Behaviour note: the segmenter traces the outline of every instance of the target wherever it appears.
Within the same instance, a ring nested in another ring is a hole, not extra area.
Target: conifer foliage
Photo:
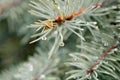
[[[34,44],[38,44],[34,46],[34,55],[28,58],[28,61],[18,64],[20,65],[10,67],[10,70],[4,71],[0,74],[0,80],[120,80],[120,75],[119,77],[120,71],[120,0],[27,0],[29,1],[21,0],[13,0],[9,1],[4,3],[0,2],[1,3],[0,10],[1,20],[7,17],[9,29],[16,33],[18,37],[22,37],[20,44],[25,45],[29,43],[29,45]],[[16,25],[16,23],[19,24],[20,25]],[[7,6],[4,4],[8,4]],[[19,17],[22,16],[22,18]]]

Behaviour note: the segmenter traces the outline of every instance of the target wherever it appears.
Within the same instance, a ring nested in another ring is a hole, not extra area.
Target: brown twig
[[[73,13],[68,15],[68,16],[65,17],[59,16],[55,19],[55,22],[60,23],[62,23],[68,20],[72,20],[74,17],[79,15],[83,13],[86,9],[84,6],[83,9],[82,7],[79,11],[73,12]]]
[[[60,25],[59,24],[61,24],[64,23],[65,21],[69,21],[72,20],[75,17],[83,13],[88,9],[85,6],[81,8],[79,11],[76,11],[70,14],[69,14],[65,17],[60,15],[56,17],[52,22],[49,22],[49,20],[46,20],[45,28],[43,29],[47,30],[56,27],[56,24]],[[98,2],[91,7],[92,10],[101,7],[102,6],[103,2]],[[49,25],[49,23],[51,23],[53,26]],[[46,25],[46,24],[48,24]],[[54,25],[55,24],[55,25]],[[48,25],[49,25],[49,26]]]
[[[120,43],[120,38],[116,43],[112,45],[108,48],[107,49],[95,62],[89,69],[87,72],[87,74],[91,74],[94,70],[94,69],[98,64],[99,63],[104,59],[106,58],[109,53],[110,52],[117,47]]]
[[[83,13],[84,13],[87,8],[86,7],[82,7],[79,11],[76,11],[72,13],[67,15],[66,17],[60,16],[57,17],[54,21],[54,22],[61,23],[62,23],[68,20],[71,20],[75,17]],[[101,7],[103,4],[103,2],[98,2],[92,6],[92,9],[95,9]]]
[[[22,1],[20,0],[13,0],[13,1],[0,4],[0,15],[4,13],[5,10],[9,9],[14,6],[20,2]]]

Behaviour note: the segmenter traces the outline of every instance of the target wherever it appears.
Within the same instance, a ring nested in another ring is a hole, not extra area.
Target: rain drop
[[[61,41],[60,46],[64,46],[65,45],[63,41],[62,43]]]
[[[43,74],[40,76],[40,79],[45,79],[46,76]]]
[[[104,46],[108,46],[108,43],[106,42],[104,42]]]
[[[44,37],[43,35],[42,40],[47,40],[47,37]]]
[[[98,23],[96,22],[88,22],[94,25],[96,25]]]
[[[96,23],[98,22],[93,22],[94,25],[98,24]]]
[[[58,6],[59,11],[60,10],[60,6]]]
[[[54,31],[55,36],[58,32],[56,31]]]
[[[114,51],[118,51],[118,48],[115,48]]]

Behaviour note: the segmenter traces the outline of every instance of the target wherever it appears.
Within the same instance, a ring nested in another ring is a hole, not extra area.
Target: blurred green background
[[[26,25],[28,25],[37,19],[37,18],[34,17],[28,13],[29,6],[28,5],[29,0],[25,1],[27,0],[0,0],[0,72],[4,70],[13,65],[15,65],[19,63],[27,60],[29,55],[30,56],[33,55],[34,51],[34,48],[36,44],[29,44],[30,34],[27,32],[31,31],[26,28]]]
[[[27,60],[27,59],[29,55],[33,55],[34,49],[35,44],[29,44],[21,45],[21,38],[23,38],[16,35],[17,33],[13,31],[10,31],[9,28],[8,23],[6,19],[4,19],[0,21],[0,70],[1,72],[4,68],[5,69],[14,64],[14,65],[19,63],[19,62]]]

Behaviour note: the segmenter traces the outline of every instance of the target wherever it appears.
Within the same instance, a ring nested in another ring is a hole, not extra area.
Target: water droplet
[[[55,36],[57,34],[59,33],[56,31],[54,31]]]
[[[45,79],[46,76],[43,74],[40,76],[40,79]]]
[[[96,25],[98,23],[96,22],[88,22],[94,25]]]
[[[118,48],[115,48],[114,51],[118,51]]]
[[[96,23],[98,22],[93,22],[94,25],[98,24]]]
[[[63,41],[62,43],[61,41],[60,46],[64,46],[65,45]]]
[[[59,11],[60,10],[60,6],[58,6]]]
[[[42,37],[42,40],[47,40],[47,37]]]
[[[104,46],[108,46],[108,43],[106,42],[104,42]]]

